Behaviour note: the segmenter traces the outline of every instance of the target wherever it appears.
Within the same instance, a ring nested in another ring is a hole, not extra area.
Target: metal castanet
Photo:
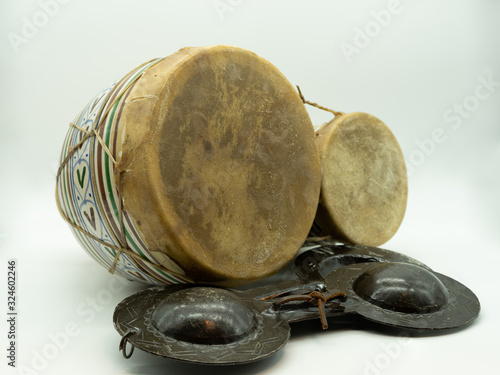
[[[290,336],[290,323],[311,319],[320,319],[324,329],[328,328],[327,318],[349,314],[358,315],[374,322],[388,326],[425,331],[452,329],[468,325],[478,316],[480,308],[479,301],[472,291],[457,281],[436,272],[416,260],[399,253],[378,248],[327,241],[319,241],[309,250],[296,257],[294,266],[297,277],[280,283],[242,290],[224,288],[208,285],[190,284],[148,288],[125,299],[117,306],[114,316],[115,327],[122,336],[120,347],[126,359],[130,357],[135,347],[160,356],[194,363],[227,365],[247,363],[266,358],[275,353],[286,344]],[[127,353],[126,345],[132,345]]]

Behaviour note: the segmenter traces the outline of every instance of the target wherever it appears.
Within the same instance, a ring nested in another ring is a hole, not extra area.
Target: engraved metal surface
[[[290,336],[290,328],[287,322],[266,311],[270,304],[260,304],[256,301],[248,300],[243,301],[255,312],[257,319],[256,329],[240,340],[217,345],[207,345],[178,340],[162,333],[153,325],[152,315],[156,307],[168,296],[182,289],[197,286],[189,285],[174,285],[176,286],[154,287],[141,291],[127,298],[116,307],[114,317],[115,327],[122,336],[130,332],[136,332],[128,338],[129,343],[138,348],[159,356],[196,363],[224,364],[245,363],[263,359],[273,354],[286,344]]]
[[[478,316],[480,309],[479,301],[473,292],[465,286],[457,281],[444,275],[434,272],[433,273],[443,284],[448,291],[449,295],[447,303],[436,311],[427,313],[406,313],[383,308],[363,299],[354,291],[353,286],[356,280],[365,272],[369,271],[375,264],[362,263],[344,267],[330,274],[326,281],[326,285],[329,290],[343,290],[347,296],[346,301],[342,304],[345,308],[345,313],[355,313],[377,323],[400,328],[427,330],[440,330],[458,328],[469,324]]]
[[[297,278],[272,285],[240,290],[197,284],[189,284],[154,287],[141,291],[125,299],[116,307],[114,318],[115,327],[122,337],[120,348],[127,359],[135,347],[160,356],[196,363],[225,365],[247,363],[268,357],[283,347],[290,337],[290,323],[310,319],[320,319],[324,329],[328,327],[326,318],[348,314],[356,314],[374,322],[394,327],[421,330],[445,330],[469,325],[478,315],[480,310],[479,301],[472,291],[457,281],[436,272],[414,259],[392,251],[365,246],[323,242],[320,246],[307,251],[297,257],[294,264]]]

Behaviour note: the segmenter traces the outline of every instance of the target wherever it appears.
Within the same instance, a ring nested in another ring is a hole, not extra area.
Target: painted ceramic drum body
[[[150,283],[176,283],[190,280],[180,271],[174,272],[156,267],[154,263],[162,264],[163,259],[149,251],[126,211],[120,212],[120,198],[114,176],[115,165],[104,148],[103,143],[115,156],[117,152],[117,130],[125,99],[126,88],[145,71],[160,60],[156,60],[138,68],[99,93],[74,120],[66,136],[61,155],[61,163],[68,158],[67,164],[61,166],[57,184],[58,192],[57,199],[63,214],[74,224],[71,228],[76,238],[89,255],[107,269],[111,269],[116,257],[117,261],[114,271],[119,275],[131,280],[138,280]],[[122,247],[123,238],[121,236],[123,227],[126,238],[126,244],[133,252],[141,255],[150,261],[143,261],[139,258],[124,254],[120,254],[118,249]],[[92,133],[99,123],[100,125],[97,133],[102,140],[102,145]],[[122,99],[115,103],[110,99],[113,97]],[[106,121],[102,121],[102,117],[107,112]],[[88,134],[93,135],[84,139]]]
[[[285,77],[270,63],[249,51],[228,45],[183,49],[167,58],[154,60],[140,66],[98,94],[73,121],[64,142],[57,184],[57,200],[62,215],[68,222],[83,248],[103,266],[129,279],[158,284],[206,281],[226,285],[242,285],[268,276],[279,270],[294,257],[307,235],[314,219],[320,191],[320,160],[314,140],[314,129],[300,98]]]

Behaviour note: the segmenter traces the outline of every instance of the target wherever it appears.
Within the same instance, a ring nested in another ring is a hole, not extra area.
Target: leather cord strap
[[[328,301],[338,298],[341,298],[347,296],[343,291],[335,292],[331,294],[326,296],[322,293],[318,291],[313,291],[308,294],[293,295],[282,297],[276,300],[273,304],[276,307],[288,303],[296,301],[304,301],[310,303],[317,304],[319,309],[319,313],[323,329],[328,329],[328,324],[325,311],[325,306]],[[339,305],[337,302],[337,306]]]

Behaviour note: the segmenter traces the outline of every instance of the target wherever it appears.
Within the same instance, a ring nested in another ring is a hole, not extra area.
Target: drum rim
[[[203,245],[186,235],[189,231],[189,227],[184,224],[163,191],[162,184],[151,185],[151,198],[157,205],[164,208],[158,215],[162,227],[168,234],[169,240],[173,242],[173,247],[164,252],[176,261],[189,277],[194,274],[194,280],[215,282],[225,285],[235,286],[249,283],[266,277],[278,271],[288,263],[297,253],[306,237],[314,218],[314,210],[311,210],[310,219],[311,223],[304,225],[304,237],[296,241],[296,247],[288,249],[288,257],[281,257],[282,261],[278,263],[267,262],[267,265],[260,267],[259,272],[243,278],[231,270],[220,269],[215,262],[211,264],[203,263],[200,255],[203,251]],[[282,82],[290,87],[290,93],[295,90],[288,80],[276,67],[266,60],[253,52],[238,47],[215,45],[216,46],[198,47],[183,49],[185,55],[175,62],[175,66],[169,71],[167,80],[171,83],[176,74],[180,74],[190,60],[198,58],[204,53],[215,51],[249,54],[255,56],[255,61],[266,64],[283,78]],[[157,148],[160,143],[160,137],[157,137],[145,151],[147,161],[147,174],[150,179],[158,179],[161,174]],[[317,165],[317,180],[314,184],[314,190],[317,190],[317,196],[316,203],[319,199],[319,193],[321,188],[320,175],[320,163],[319,154],[311,152],[309,156],[311,165]],[[310,146],[311,150],[317,150],[314,141],[314,129],[306,109],[297,94],[296,102],[292,105],[303,107],[304,118],[309,121],[311,137]],[[163,94],[170,88],[168,82],[159,93],[160,100],[172,101]],[[280,247],[276,247],[273,251],[279,251],[282,255],[286,255]],[[151,122],[156,122],[157,118],[153,115]],[[302,128],[305,129],[308,124],[304,124]],[[157,104],[155,110],[159,109]],[[238,268],[245,266],[241,264]],[[193,264],[194,260],[198,264]]]

